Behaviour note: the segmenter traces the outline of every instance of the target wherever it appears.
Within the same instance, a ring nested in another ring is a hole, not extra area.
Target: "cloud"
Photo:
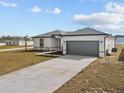
[[[54,9],[50,11],[51,10],[47,10],[48,13],[59,14],[61,13],[61,9],[57,8],[54,8]]]
[[[106,4],[105,7],[106,11],[111,12],[124,14],[124,4],[120,3],[110,2]]]
[[[100,12],[102,13],[94,13],[90,15],[88,15],[78,14],[74,15],[73,19],[75,23],[87,25],[101,25],[114,24],[118,24],[124,21],[124,15],[120,14],[110,13],[104,12]]]
[[[34,6],[31,10],[31,12],[36,13],[41,13],[42,11],[42,9],[40,7],[36,6]]]
[[[123,26],[124,20],[124,15],[122,14],[110,13],[106,12],[103,12],[99,13],[95,13],[90,15],[76,14],[73,19],[76,24],[79,24],[92,27],[97,29],[109,32],[109,31],[114,32],[124,32],[124,24]]]
[[[94,28],[106,31],[110,31],[113,32],[113,31],[118,33],[119,32],[124,32],[124,25],[116,25],[110,24],[112,25],[99,25],[91,26]]]
[[[115,2],[108,2],[105,6],[104,12],[101,12],[89,14],[88,15],[86,14],[75,14],[73,17],[73,19],[74,23],[83,25],[84,26],[88,26],[101,30],[109,32],[109,31],[116,32],[123,32],[124,34],[124,4]]]
[[[4,7],[13,7],[14,8],[18,6],[16,3],[9,3],[4,1],[0,1],[0,5]]]

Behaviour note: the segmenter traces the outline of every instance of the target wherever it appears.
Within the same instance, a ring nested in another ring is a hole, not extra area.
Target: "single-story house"
[[[107,53],[111,53],[112,48],[116,47],[115,46],[114,41],[114,37],[111,35],[110,34],[95,30],[95,29],[86,27],[88,28],[81,29],[74,31],[65,32],[63,31],[58,30],[50,32],[43,34],[38,35],[33,37],[34,45],[34,49],[38,49],[36,50],[42,49],[57,50],[62,51],[64,55],[68,54],[69,55],[77,55],[90,56],[105,57]]]
[[[15,46],[24,46],[25,44],[25,40],[23,39],[12,39],[8,40],[5,40],[6,45],[9,46],[9,45],[12,46],[10,45]],[[28,40],[27,42],[26,40],[27,45],[33,45],[33,41],[32,40]]]
[[[115,43],[116,45],[120,44],[124,44],[124,35],[116,35],[115,38]]]
[[[0,46],[6,46],[6,43],[2,41],[0,41]]]

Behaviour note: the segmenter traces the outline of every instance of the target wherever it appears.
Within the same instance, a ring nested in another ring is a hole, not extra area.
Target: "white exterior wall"
[[[5,41],[6,45],[19,45],[19,41],[17,40],[7,40]]]
[[[66,41],[99,41],[99,57],[104,57],[105,56],[104,45],[104,37],[106,36],[66,36],[68,37],[63,37],[63,54],[66,54]]]
[[[0,43],[0,46],[5,46],[7,44],[5,43]]]
[[[27,41],[27,45],[33,45],[33,41]]]
[[[26,41],[23,40],[19,41],[19,45],[22,46],[26,45],[25,44],[25,42]],[[33,45],[33,41],[27,41],[27,45]]]
[[[124,37],[116,37],[115,44],[116,42],[116,45],[120,44],[124,44]]]
[[[112,37],[112,48],[115,48],[115,44],[116,46],[115,41],[115,37]]]
[[[25,41],[19,41],[19,45],[21,46],[25,45]]]
[[[25,45],[25,41],[23,40],[7,40],[5,41],[6,45],[11,45],[20,46],[24,46]],[[33,45],[33,41],[27,41],[27,45]]]
[[[112,49],[113,48],[115,47],[115,41],[114,37],[110,36],[112,37],[106,37],[106,47],[105,45],[106,52],[107,50],[109,54],[110,53],[111,55]]]

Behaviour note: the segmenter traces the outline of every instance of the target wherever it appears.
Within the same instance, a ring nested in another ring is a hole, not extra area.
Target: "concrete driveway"
[[[71,56],[67,55],[69,56],[61,56],[61,57],[50,60],[47,61],[39,64],[22,69],[0,77],[0,93],[51,93],[55,91],[55,90],[61,86],[66,82],[73,77],[82,70],[82,69],[86,67],[96,59],[97,58],[92,57],[76,56]]]

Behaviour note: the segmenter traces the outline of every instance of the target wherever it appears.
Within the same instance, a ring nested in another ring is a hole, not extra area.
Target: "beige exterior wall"
[[[33,41],[33,47],[36,49],[40,47],[40,38],[34,38]]]
[[[43,49],[41,48],[40,47],[40,39],[44,39],[44,47],[42,47],[50,50],[55,50],[59,48],[60,47],[59,42],[60,44],[59,39],[55,38],[35,38],[33,39],[34,43],[34,48],[37,49]]]
[[[59,47],[59,39],[55,38],[44,38],[44,47],[52,48],[56,48]]]

